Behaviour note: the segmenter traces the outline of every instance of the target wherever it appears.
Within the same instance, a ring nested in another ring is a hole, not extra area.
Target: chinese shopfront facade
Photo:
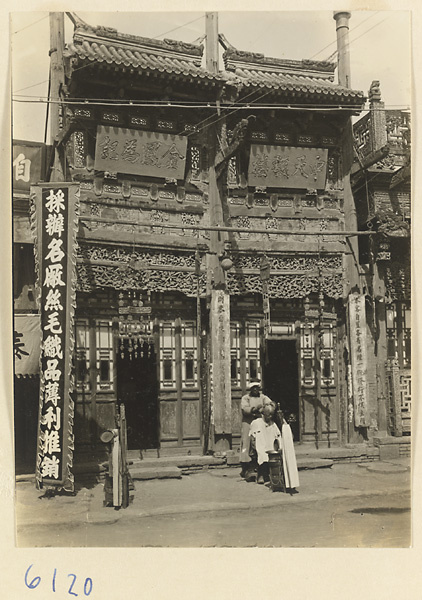
[[[113,424],[116,405],[124,402],[129,425],[129,448],[165,452],[201,452],[237,446],[240,436],[240,399],[252,378],[261,377],[265,391],[288,413],[297,440],[319,444],[348,442],[352,399],[344,355],[347,341],[348,248],[343,231],[354,229],[349,217],[352,196],[347,184],[347,131],[350,115],[361,110],[363,95],[333,83],[334,64],[271,59],[225,47],[225,71],[213,75],[200,67],[202,47],[168,41],[160,42],[118,34],[113,30],[78,27],[66,54],[67,100],[64,116],[67,179],[79,184],[80,215],[76,256],[77,286],[75,321],[75,433],[77,447],[95,444],[101,431]],[[218,101],[227,105],[216,131],[221,142],[213,156],[209,142],[210,128],[201,123],[217,119],[204,104]],[[266,110],[243,109],[239,117],[227,108],[248,98],[258,100],[265,94]],[[210,167],[215,166],[221,218],[216,222]],[[96,101],[116,95],[123,106]],[[288,102],[302,106],[302,110],[286,111]],[[82,106],[71,98],[88,98]],[[332,111],[332,104],[341,104],[342,110]],[[165,71],[155,68],[158,60]]]
[[[334,63],[280,60],[236,50],[223,39],[225,69],[215,74],[201,67],[202,46],[123,35],[114,30],[77,24],[73,40],[65,52],[65,84],[60,141],[66,186],[77,189],[78,223],[73,257],[75,266],[74,349],[72,354],[75,454],[98,445],[101,432],[113,426],[117,405],[126,405],[129,449],[156,454],[217,452],[239,447],[240,435],[240,400],[252,378],[260,377],[266,394],[279,403],[290,422],[296,441],[319,447],[368,440],[383,427],[385,404],[381,406],[368,343],[371,328],[361,269],[356,263],[358,244],[356,211],[350,183],[353,154],[351,116],[360,112],[364,101],[362,93],[334,83]],[[58,193],[60,183],[49,183]]]

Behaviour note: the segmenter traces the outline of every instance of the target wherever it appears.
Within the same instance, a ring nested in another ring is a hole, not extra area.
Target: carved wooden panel
[[[199,400],[185,400],[182,402],[183,410],[183,438],[190,438],[194,437],[199,439],[200,435],[200,421]]]
[[[163,439],[170,438],[177,438],[176,406],[176,400],[172,401],[160,401],[160,416],[161,436]]]
[[[232,435],[241,435],[241,411],[240,407],[241,397],[232,397]]]

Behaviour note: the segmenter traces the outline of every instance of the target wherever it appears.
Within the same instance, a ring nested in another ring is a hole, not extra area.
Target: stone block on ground
[[[400,446],[397,444],[383,444],[379,446],[380,454],[380,461],[385,461],[393,459],[398,459],[400,456]]]

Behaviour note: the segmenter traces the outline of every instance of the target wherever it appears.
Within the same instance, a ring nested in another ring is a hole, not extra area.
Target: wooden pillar
[[[54,154],[54,160],[50,177],[50,181],[60,182],[65,180],[64,172],[57,145],[58,135],[62,127],[63,114],[61,114],[61,105],[56,101],[62,96],[64,81],[64,64],[63,60],[64,42],[64,12],[50,12],[50,97],[53,101],[50,106],[50,139]]]
[[[89,368],[90,390],[90,429],[91,445],[95,446],[98,441],[97,410],[97,354],[96,347],[97,343],[96,336],[96,320],[91,318],[89,321]]]
[[[224,251],[224,244],[227,234],[219,231],[210,231],[210,252],[208,256],[210,308],[210,322],[212,377],[213,419],[215,436],[214,451],[224,451],[230,449],[232,428],[231,421],[231,388],[230,365],[230,298],[226,288],[224,272],[222,268],[220,258]],[[215,227],[224,225],[222,202],[222,190],[218,184],[216,171],[217,137],[222,128],[221,116],[217,122],[210,125],[208,133],[209,173],[209,202],[210,224]],[[218,13],[206,13],[206,65],[208,70],[214,73],[218,73]]]
[[[211,355],[213,367],[214,426],[215,438],[215,450],[225,450],[230,448],[232,428],[231,419],[231,389],[230,366],[230,321],[229,298],[226,290],[213,290],[211,301]]]
[[[401,411],[400,377],[399,368],[397,359],[393,359],[390,361],[391,365],[390,373],[391,371],[391,384],[392,402],[394,425],[394,430],[393,432],[395,436],[400,437],[403,435],[403,429]]]
[[[387,436],[388,422],[388,408],[387,404],[388,400],[386,363],[387,365],[387,340],[386,321],[385,298],[386,292],[385,287],[385,283],[379,268],[379,263],[374,262],[373,292],[375,299],[375,318],[377,329],[377,338],[375,360],[376,358],[376,383],[378,407],[378,435]]]

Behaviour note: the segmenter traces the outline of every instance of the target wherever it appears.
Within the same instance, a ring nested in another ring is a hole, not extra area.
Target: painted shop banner
[[[13,141],[13,161],[12,165],[13,181],[13,192],[19,192],[28,193],[30,189],[30,185],[38,182],[44,179],[45,159],[45,145],[40,143],[20,141]]]
[[[354,423],[356,427],[366,427],[369,425],[368,418],[368,400],[367,367],[368,362],[367,351],[365,301],[365,297],[360,294],[351,294],[349,297],[349,315],[350,337],[351,364],[352,370],[352,387],[354,414]]]
[[[15,375],[20,376],[37,375],[39,372],[40,346],[41,337],[40,336],[40,319],[38,314],[14,314],[14,367]]]
[[[35,245],[37,276],[37,299],[40,313],[41,331],[40,376],[40,397],[36,467],[37,487],[54,486],[73,491],[74,479],[71,471],[73,459],[73,429],[74,405],[71,395],[73,390],[72,357],[74,343],[73,322],[76,294],[76,236],[78,225],[79,203],[79,188],[77,184],[51,183],[31,187],[32,212],[31,222],[35,238]]]
[[[250,186],[260,186],[282,188],[317,189],[325,189],[326,177],[328,149],[297,147],[274,146],[268,145],[258,145],[252,144],[248,172],[248,182]]]
[[[95,160],[95,170],[154,177],[180,179],[184,179],[187,144],[187,138],[182,136],[121,128],[100,125],[97,129]]]

